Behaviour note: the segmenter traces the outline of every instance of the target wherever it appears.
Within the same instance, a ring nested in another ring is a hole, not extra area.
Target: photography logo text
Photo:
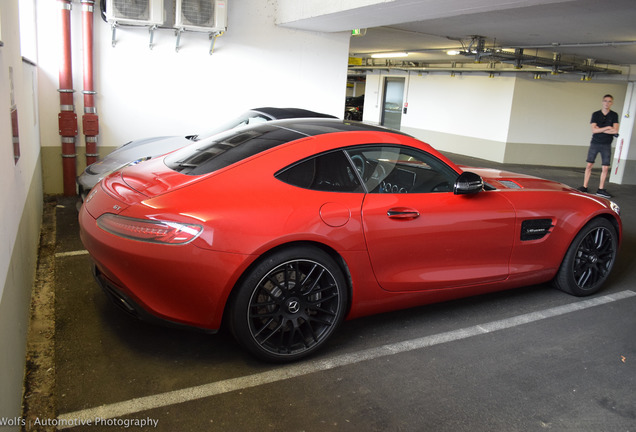
[[[109,426],[121,428],[139,428],[143,429],[149,427],[156,428],[159,421],[150,417],[142,418],[102,418],[98,417],[89,419],[84,418],[66,419],[52,419],[40,418],[28,419],[21,417],[0,417],[0,427],[13,427],[17,426],[29,428],[36,427],[49,426],[65,428],[79,426]]]

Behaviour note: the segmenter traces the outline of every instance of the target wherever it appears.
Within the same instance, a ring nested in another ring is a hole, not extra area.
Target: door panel
[[[515,215],[513,208],[507,200],[496,192],[486,191],[471,196],[455,195],[451,192],[433,193],[388,193],[366,194],[362,215],[367,245],[375,275],[383,288],[390,291],[411,291],[446,288],[498,281],[508,278],[509,263],[513,242]]]

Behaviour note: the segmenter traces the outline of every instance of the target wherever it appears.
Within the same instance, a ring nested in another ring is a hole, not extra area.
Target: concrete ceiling
[[[592,58],[594,64],[615,65],[636,65],[636,0],[441,0],[385,0],[360,7],[299,19],[282,25],[310,30],[325,31],[345,31],[354,28],[366,29],[366,34],[350,38],[350,56],[368,58],[372,53],[402,51],[408,52],[407,61],[436,63],[454,61],[475,62],[474,56],[448,56],[445,51],[453,49],[469,49],[474,36],[482,36],[485,51],[502,49],[513,51],[522,46],[524,54],[552,59],[557,52],[568,61],[587,61]]]

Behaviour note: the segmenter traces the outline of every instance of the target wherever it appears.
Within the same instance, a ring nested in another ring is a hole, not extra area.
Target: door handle
[[[388,217],[394,219],[415,219],[420,215],[418,211],[414,209],[407,208],[401,207],[392,208],[387,211]]]

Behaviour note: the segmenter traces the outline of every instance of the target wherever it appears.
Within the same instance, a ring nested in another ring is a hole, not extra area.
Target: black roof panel
[[[267,125],[284,128],[295,131],[306,136],[313,136],[328,133],[360,131],[377,131],[403,134],[402,132],[382,127],[354,121],[334,119],[313,119],[293,118],[295,119],[281,120],[268,122]]]
[[[331,133],[358,131],[377,131],[401,133],[388,129],[361,123],[334,119],[295,119],[271,121],[244,128],[234,129],[214,136],[209,139],[185,147],[166,156],[164,160],[168,167],[183,174],[198,175],[209,173],[251,156],[275,147],[302,138]]]
[[[287,108],[265,107],[251,109],[252,111],[256,111],[267,115],[274,119],[304,118],[331,118],[335,119],[336,117],[331,115],[308,110],[304,109],[296,108]]]

